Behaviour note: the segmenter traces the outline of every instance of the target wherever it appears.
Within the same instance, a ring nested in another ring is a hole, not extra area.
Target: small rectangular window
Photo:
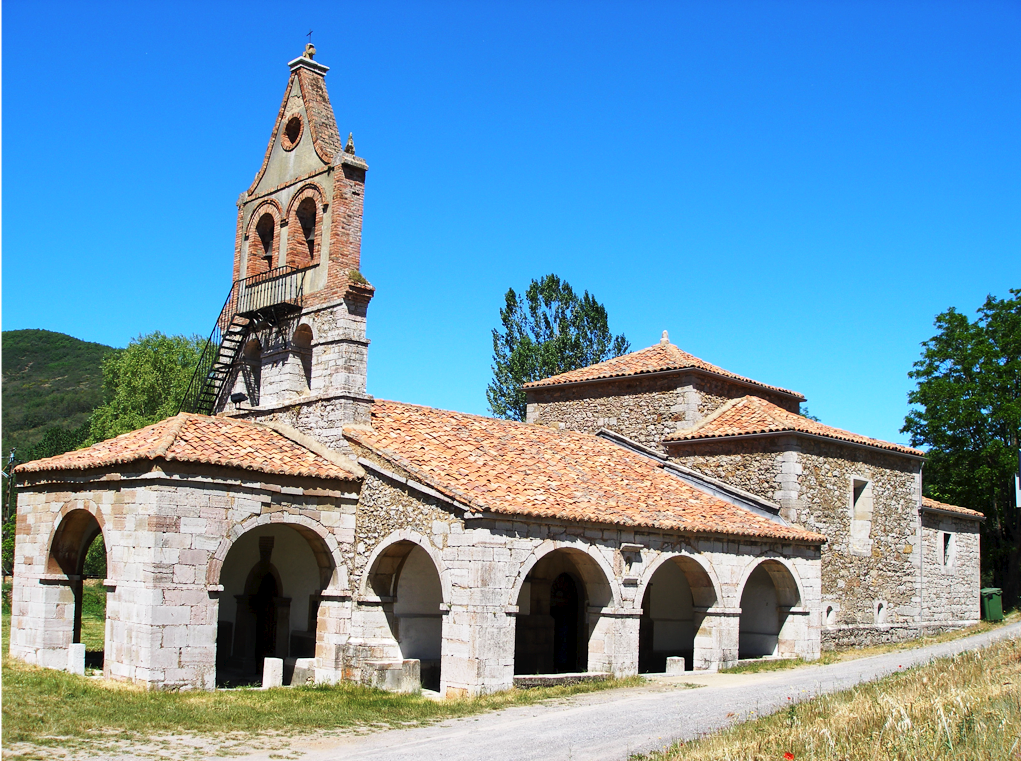
[[[941,564],[945,567],[952,567],[955,557],[955,538],[953,532],[942,532],[942,543]]]
[[[853,478],[851,493],[851,530],[850,545],[852,552],[861,553],[871,552],[871,525],[873,510],[872,483],[864,479]]]

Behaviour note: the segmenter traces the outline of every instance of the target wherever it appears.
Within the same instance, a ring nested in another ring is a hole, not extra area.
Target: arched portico
[[[404,661],[415,660],[419,662],[421,686],[426,690],[441,691],[444,642],[444,619],[449,607],[449,593],[438,554],[433,546],[423,537],[414,532],[404,531],[390,536],[380,544],[371,556],[361,583],[360,605],[363,632],[379,648]]]
[[[298,658],[315,658],[317,642],[320,638],[320,607],[328,590],[336,590],[341,575],[330,548],[322,535],[304,523],[253,519],[235,530],[220,546],[209,566],[207,577],[212,585],[220,586],[216,636],[216,681],[222,685],[257,683],[261,679],[264,657],[284,658],[286,684]]]
[[[685,555],[663,555],[647,572],[636,599],[641,601],[642,614],[639,633],[639,672],[646,673],[665,671],[667,657],[678,656],[685,658],[686,669],[707,668],[716,660],[711,623],[713,619],[705,614],[720,600],[719,584],[711,567],[694,557]]]
[[[583,547],[549,542],[538,548],[524,565],[515,586],[517,614],[515,628],[514,674],[556,673],[604,670],[612,666],[612,647],[606,647],[612,626],[603,613],[606,608],[615,607],[618,600],[612,579],[599,555]]]
[[[767,558],[751,565],[746,571],[741,594],[739,632],[739,658],[782,656],[790,657],[796,654],[798,634],[796,621],[792,621],[791,610],[800,609],[802,598],[800,586],[793,570],[779,558]]]

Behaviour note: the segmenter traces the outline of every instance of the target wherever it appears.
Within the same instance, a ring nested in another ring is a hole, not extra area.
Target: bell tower
[[[290,75],[264,157],[251,186],[239,197],[232,287],[185,401],[185,409],[287,424],[328,446],[346,447],[340,434],[344,424],[368,423],[372,398],[366,394],[367,341],[365,331],[367,306],[375,290],[360,272],[361,227],[367,162],[356,154],[352,135],[342,142],[326,87],[327,67],[314,60],[315,48],[309,43],[302,56],[289,62]]]

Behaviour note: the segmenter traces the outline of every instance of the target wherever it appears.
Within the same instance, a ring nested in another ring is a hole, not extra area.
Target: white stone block
[[[666,659],[666,675],[681,675],[685,672],[686,662],[684,657],[676,656],[671,656]]]
[[[84,675],[85,671],[85,645],[82,643],[75,643],[68,646],[67,661],[67,671],[74,674]]]
[[[266,657],[264,660],[264,664],[262,686],[263,689],[268,689],[276,687],[281,687],[283,683],[283,659]]]

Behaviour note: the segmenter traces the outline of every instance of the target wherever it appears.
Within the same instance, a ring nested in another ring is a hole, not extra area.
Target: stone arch
[[[744,570],[740,583],[737,588],[739,601],[751,574],[760,566],[764,566],[777,588],[778,594],[783,593],[783,604],[789,607],[797,607],[801,605],[804,598],[802,592],[802,583],[796,569],[786,559],[776,555],[770,554],[753,559]]]
[[[67,590],[61,592],[67,604],[62,612],[58,606],[54,616],[47,615],[43,625],[55,638],[74,643],[82,643],[82,635],[85,587],[84,568],[89,547],[99,538],[106,544],[105,523],[101,509],[92,500],[71,500],[63,505],[54,522],[54,527],[47,545],[46,572],[50,579],[58,579],[60,585],[66,585]],[[104,667],[106,635],[104,631],[104,646],[99,649],[86,653],[86,664],[95,667]],[[106,622],[104,630],[110,626]]]
[[[713,628],[719,621],[707,613],[722,600],[718,579],[711,564],[696,556],[682,553],[665,553],[658,556],[645,572],[635,598],[635,605],[640,607],[638,667],[641,673],[654,673],[666,671],[668,658],[679,657],[684,659],[685,668],[689,670],[710,668],[715,656]]]
[[[373,552],[363,572],[359,601],[360,613],[365,628],[377,641],[404,661],[418,661],[420,684],[425,689],[441,691],[441,667],[445,651],[444,619],[449,607],[448,574],[444,572],[438,552],[421,534],[408,530],[391,533]]]
[[[710,608],[721,603],[723,599],[722,587],[712,564],[698,556],[684,553],[661,553],[647,568],[637,588],[634,605],[640,607],[645,594],[653,577],[663,564],[670,562],[678,562],[691,587],[694,604],[699,607]]]
[[[380,596],[376,590],[387,585],[386,576],[395,574],[399,575],[400,567],[412,548],[405,545],[415,545],[421,548],[432,560],[440,579],[443,604],[450,605],[452,591],[448,572],[439,551],[425,535],[410,529],[403,529],[391,533],[378,543],[366,562],[359,584],[358,595],[360,601],[376,601]],[[384,565],[377,568],[380,561],[385,556],[387,561]]]
[[[316,182],[309,182],[302,186],[293,196],[288,205],[286,217],[288,229],[288,236],[286,264],[300,268],[314,265],[320,262],[323,236],[323,222],[325,214],[325,192]],[[304,212],[312,213],[311,218]]]
[[[227,536],[223,538],[207,564],[206,582],[209,587],[219,586],[223,562],[231,548],[240,537],[256,527],[272,524],[283,523],[293,528],[308,541],[320,570],[320,578],[325,592],[346,593],[349,588],[347,566],[343,563],[339,545],[334,535],[319,523],[305,516],[286,513],[275,513],[253,516],[233,526]]]
[[[619,607],[621,603],[620,591],[615,581],[615,574],[606,559],[591,545],[581,542],[566,542],[548,539],[535,548],[522,564],[511,588],[507,605],[516,605],[524,582],[534,566],[546,556],[558,550],[568,550],[576,556],[585,556],[584,569],[579,568],[583,573],[583,579],[588,586],[590,580],[601,586],[605,586],[606,601],[602,607]],[[601,572],[601,577],[593,572],[596,568]]]
[[[777,557],[765,557],[752,562],[746,570],[740,588],[740,605],[738,658],[794,656],[797,651],[797,625],[790,613],[802,604],[801,586],[794,570],[785,560]]]
[[[69,577],[81,575],[86,552],[94,539],[100,534],[106,536],[104,516],[100,508],[90,500],[71,500],[63,505],[54,522],[47,545],[47,557],[46,572],[50,574],[62,574]]]
[[[282,217],[282,208],[275,199],[270,198],[265,200],[255,209],[250,217],[245,237],[247,241],[244,277],[249,278],[267,272],[274,267],[274,259],[279,260],[280,225]],[[272,221],[272,227],[267,238],[265,217]]]
[[[515,622],[514,674],[586,671],[613,671],[615,618],[609,614],[620,609],[620,595],[610,566],[596,548],[583,542],[566,542],[547,540],[538,546],[523,563],[512,587]]]
[[[315,658],[317,645],[325,641],[327,628],[322,607],[346,591],[346,576],[335,538],[318,523],[304,516],[285,513],[257,515],[233,526],[211,557],[207,567],[207,581],[217,594],[216,621],[216,683],[222,686],[257,684],[261,678],[264,657],[281,658],[285,661],[284,682],[289,684],[296,659]]]

